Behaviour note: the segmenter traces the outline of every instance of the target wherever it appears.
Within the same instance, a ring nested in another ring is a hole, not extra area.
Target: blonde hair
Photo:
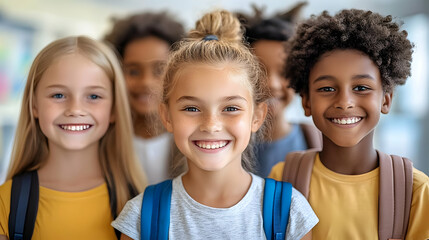
[[[111,207],[116,210],[117,215],[129,199],[143,190],[146,185],[145,177],[136,159],[132,142],[133,131],[126,87],[120,64],[112,51],[105,44],[83,36],[61,38],[49,44],[37,55],[31,67],[24,92],[21,110],[15,138],[10,167],[6,179],[11,179],[15,176],[27,171],[37,170],[45,163],[48,153],[48,141],[42,132],[32,110],[36,88],[46,70],[59,58],[69,54],[78,53],[90,60],[102,69],[112,82],[113,96],[114,100],[112,110],[116,120],[111,124],[105,134],[100,140],[99,148],[100,164],[108,185],[111,197]]]
[[[180,70],[184,65],[188,65],[193,63],[216,64],[222,63],[235,64],[237,68],[247,75],[248,83],[255,105],[265,102],[271,96],[265,78],[266,74],[257,58],[251,52],[248,47],[243,41],[243,35],[240,23],[231,13],[225,10],[218,10],[207,14],[197,21],[195,28],[189,32],[188,38],[184,39],[176,45],[168,60],[164,79],[163,100],[163,104],[168,104],[169,97],[174,89],[178,76]],[[249,171],[253,171],[254,161],[253,146],[253,142],[262,139],[261,135],[265,134],[269,121],[265,121],[264,126],[256,134],[252,134],[252,138],[248,146],[242,156],[242,164],[244,168]]]

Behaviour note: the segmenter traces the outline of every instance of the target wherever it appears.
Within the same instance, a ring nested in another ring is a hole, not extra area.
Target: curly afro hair
[[[309,72],[323,54],[330,51],[338,49],[354,49],[362,52],[368,56],[379,68],[382,81],[383,90],[387,92],[393,90],[395,86],[405,84],[407,77],[410,76],[412,53],[413,46],[407,38],[407,31],[399,31],[400,25],[392,21],[391,15],[385,17],[373,12],[354,9],[349,10],[343,10],[331,17],[325,10],[321,15],[317,16],[312,15],[309,19],[299,25],[295,36],[291,41],[288,58],[285,69],[286,78],[290,78],[290,85],[297,93],[304,94],[308,94],[309,84]]]
[[[167,42],[171,45],[180,40],[185,34],[184,28],[182,24],[172,18],[165,12],[157,13],[147,12],[130,16],[124,19],[116,20],[111,32],[104,37],[104,40],[110,43],[115,47],[117,51],[122,57],[126,46],[133,40],[150,36],[155,36]]]

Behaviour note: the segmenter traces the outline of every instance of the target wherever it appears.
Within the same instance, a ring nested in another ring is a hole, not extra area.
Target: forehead
[[[252,44],[252,45],[255,55],[266,64],[280,64],[282,65],[286,59],[287,55],[285,51],[285,49],[284,42],[280,41],[268,40],[259,40]]]
[[[156,37],[150,36],[140,38],[132,41],[127,44],[124,50],[124,62],[130,61],[134,61],[136,62],[140,61],[163,60],[167,59],[169,52],[169,46],[168,42]]]
[[[316,79],[322,76],[330,76],[336,79],[349,79],[354,76],[367,74],[372,76],[377,79],[381,82],[380,73],[379,69],[372,60],[368,56],[361,52],[356,50],[335,50],[323,54],[310,71],[310,75],[309,77],[310,83]]]
[[[98,85],[102,85],[110,88],[111,82],[109,78],[102,68],[96,64],[86,57],[78,53],[74,53],[65,55],[58,58],[53,61],[43,74],[38,85],[46,85],[59,84],[67,86],[75,85],[77,86]]]
[[[251,90],[249,82],[248,77],[244,70],[232,65],[224,64],[213,65],[203,64],[187,64],[182,67],[180,71],[176,74],[174,87],[171,95],[172,101],[175,97],[178,98],[184,95],[196,96],[203,99],[216,99],[228,96],[239,95],[249,100],[250,101],[252,97]]]

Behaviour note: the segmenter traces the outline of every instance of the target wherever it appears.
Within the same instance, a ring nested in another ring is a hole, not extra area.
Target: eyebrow
[[[68,88],[68,87],[64,85],[54,84],[52,85],[50,85],[45,88]],[[102,86],[92,85],[94,86],[89,86],[85,88],[90,89],[99,89],[106,90],[108,89]]]
[[[178,103],[184,101],[194,101],[201,102],[201,99],[198,98],[193,96],[182,96],[175,101]],[[229,96],[222,98],[222,101],[229,102],[227,101],[239,100],[247,102],[247,98],[246,100],[244,97],[237,95],[233,95],[235,96]]]
[[[353,75],[352,80],[366,79],[377,80],[374,77],[368,74],[355,74],[357,75]],[[318,77],[313,81],[315,82],[323,80],[335,80],[336,78],[330,75],[323,75]]]
[[[158,58],[153,58],[146,61],[143,61],[141,62],[133,60],[128,62],[124,62],[124,67],[137,66],[141,66],[143,62],[143,64],[147,63],[151,63],[162,64],[167,62],[167,60]]]

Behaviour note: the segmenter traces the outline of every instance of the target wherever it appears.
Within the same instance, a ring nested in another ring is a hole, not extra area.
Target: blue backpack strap
[[[155,185],[148,186],[145,191],[143,196],[141,212],[141,239],[144,240],[167,240],[168,236],[170,219],[170,212],[172,189],[172,180],[167,180]]]
[[[32,236],[35,224],[37,214],[39,197],[39,187],[37,171],[31,171],[18,175],[13,178],[11,192],[10,212],[8,221],[9,229],[9,240],[30,240]]]
[[[264,196],[263,207],[263,222],[265,234],[267,239],[270,240],[274,239],[276,240],[281,239],[285,239],[287,226],[289,218],[289,214],[291,201],[292,190],[292,186],[290,183],[277,181],[267,178],[265,180]]]

